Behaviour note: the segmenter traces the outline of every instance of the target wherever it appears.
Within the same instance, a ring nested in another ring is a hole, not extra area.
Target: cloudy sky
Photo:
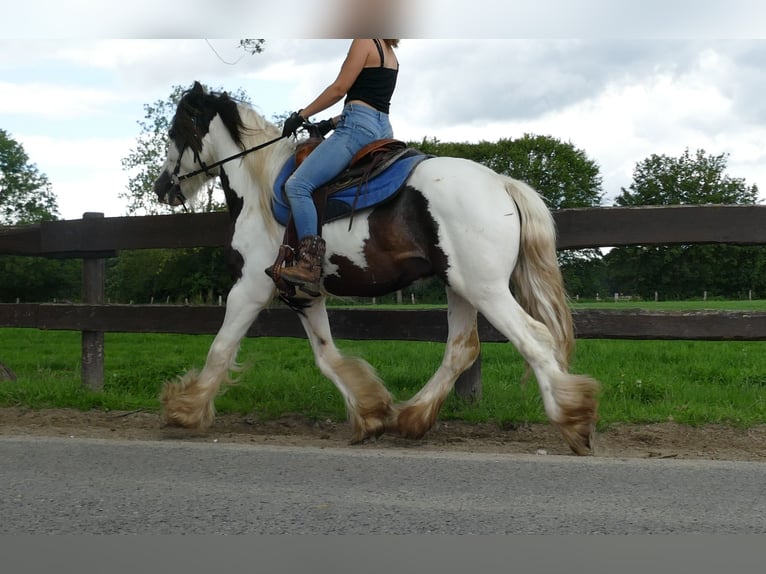
[[[766,41],[758,29],[747,28],[765,10],[721,12],[703,0],[692,3],[640,3],[646,8],[663,5],[667,16],[686,7],[680,29],[634,10],[615,13],[607,8],[628,3],[593,0],[573,9],[577,2],[566,3],[564,18],[547,19],[540,9],[562,3],[555,1],[489,3],[495,7],[477,30],[458,24],[476,19],[464,2],[417,2],[419,10],[439,8],[428,25],[415,30],[423,39],[403,39],[398,52],[401,65],[399,85],[391,107],[395,135],[404,141],[435,137],[443,141],[477,141],[519,137],[526,133],[552,136],[580,148],[601,167],[606,206],[622,188],[630,185],[635,164],[654,153],[680,156],[686,148],[729,154],[729,175],[757,184],[766,194]],[[69,13],[48,13],[47,27],[32,26],[34,2],[26,2],[0,27],[0,127],[23,145],[31,160],[51,181],[63,218],[79,218],[85,211],[100,211],[111,217],[126,214],[123,202],[117,197],[131,175],[123,170],[120,162],[135,146],[145,105],[168,97],[174,85],[190,86],[194,80],[233,91],[242,89],[266,117],[303,107],[334,78],[350,44],[346,39],[271,39],[269,32],[286,37],[284,11],[265,11],[275,22],[271,29],[223,25],[215,15],[205,30],[204,10],[191,25],[186,19],[180,29],[169,25],[146,28],[148,20],[113,13],[100,29],[86,28]],[[264,53],[250,57],[237,48],[238,37],[267,37]],[[516,23],[503,33],[494,27],[500,16]],[[528,8],[514,14],[509,8],[522,5]],[[50,7],[67,6],[71,3],[53,2]],[[296,2],[279,2],[285,9]],[[737,0],[725,5],[737,8]]]

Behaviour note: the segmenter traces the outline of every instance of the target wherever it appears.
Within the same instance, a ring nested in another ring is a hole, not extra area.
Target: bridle
[[[184,209],[184,211],[188,211],[186,204],[187,201],[180,188],[180,184],[183,180],[188,179],[203,173],[211,177],[210,170],[220,166],[228,162],[264,148],[276,143],[287,136],[282,135],[262,144],[252,147],[213,163],[207,166],[201,158],[198,151],[194,150],[194,161],[200,164],[200,168],[190,172],[179,175],[181,167],[181,160],[183,156],[183,151],[181,152],[171,175],[171,182],[172,186],[167,195],[167,200],[170,205],[174,205],[174,201],[178,200]]]
[[[212,177],[210,170],[220,166],[228,162],[272,145],[284,138],[289,136],[284,134],[262,144],[249,148],[208,165],[203,162],[197,150],[193,150],[195,162],[200,164],[200,168],[184,174],[179,175],[181,167],[181,161],[185,148],[180,153],[173,171],[170,177],[172,186],[167,195],[167,200],[170,205],[178,205],[174,203],[177,200],[186,212],[188,210],[185,197],[181,191],[180,184],[183,180],[191,178],[200,174],[204,173]],[[323,139],[325,138],[318,130],[317,126],[308,121],[304,121],[303,125],[299,129],[305,130],[311,139],[317,137]]]

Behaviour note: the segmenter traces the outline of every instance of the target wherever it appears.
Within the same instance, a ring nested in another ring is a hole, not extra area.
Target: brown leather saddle
[[[354,212],[358,196],[365,183],[384,171],[410,150],[404,142],[396,139],[380,139],[370,143],[356,153],[347,167],[336,177],[314,191],[313,196],[318,218],[320,236],[324,220],[327,198],[333,194],[356,185],[357,190],[349,218],[349,230],[352,224]],[[265,271],[274,281],[283,296],[291,297],[295,295],[295,287],[282,280],[281,269],[293,262],[299,241],[293,220],[291,216],[286,226],[285,234],[275,262]],[[296,168],[323,140],[319,138],[311,138],[305,142],[301,143],[296,150]]]

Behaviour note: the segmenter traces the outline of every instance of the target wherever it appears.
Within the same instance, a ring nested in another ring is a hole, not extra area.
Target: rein
[[[224,164],[230,161],[272,145],[285,137],[286,136],[280,136],[264,143],[247,149],[209,165],[205,165],[199,158],[197,154],[195,154],[202,167],[186,174],[178,175],[180,168],[180,158],[173,173],[174,183],[177,184],[184,180],[203,173],[209,174],[209,170]]]
[[[264,148],[276,143],[286,136],[280,136],[262,144],[246,149],[238,153],[215,162],[207,166],[200,158],[198,153],[194,151],[195,160],[200,163],[201,168],[184,174],[179,175],[181,164],[181,158],[183,154],[179,155],[177,163],[171,176],[172,188],[168,195],[168,202],[172,205],[178,205],[178,203],[172,203],[178,199],[185,212],[188,211],[186,203],[186,198],[181,191],[179,182],[203,173],[209,174],[209,170],[215,168],[228,162]]]

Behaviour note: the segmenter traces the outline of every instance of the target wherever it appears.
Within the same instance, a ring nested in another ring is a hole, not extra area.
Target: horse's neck
[[[272,234],[281,233],[271,211],[271,206],[273,185],[283,165],[294,151],[294,146],[285,140],[280,140],[274,144],[254,151],[225,163],[221,167],[225,171],[229,188],[242,199],[243,209],[248,206],[248,212],[256,213],[260,215],[266,229]],[[239,154],[243,151],[219,122],[215,129],[211,125],[210,135],[216,162]],[[267,140],[263,142],[251,141],[245,143],[246,148],[254,147]]]

